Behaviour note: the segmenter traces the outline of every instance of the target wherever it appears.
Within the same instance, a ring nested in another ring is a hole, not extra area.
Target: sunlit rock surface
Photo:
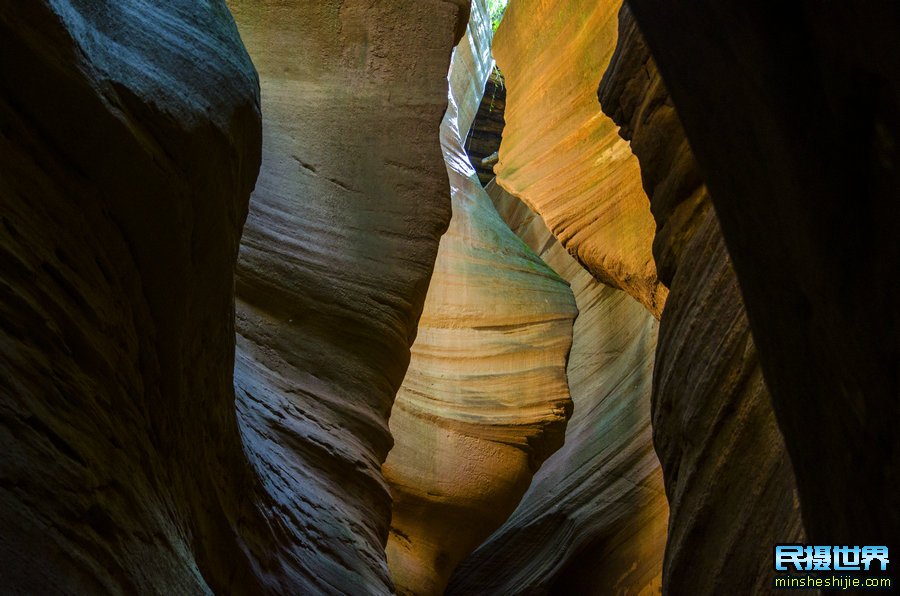
[[[573,286],[580,313],[575,325],[568,377],[575,409],[564,447],[547,461],[512,517],[458,569],[449,588],[452,593],[524,593],[617,591],[630,593],[659,591],[668,512],[659,464],[653,450],[650,423],[650,392],[658,315],[667,291],[657,281],[651,254],[654,227],[637,160],[596,101],[596,84],[615,47],[618,3],[522,2],[510,4],[498,33],[494,50],[507,83],[505,121],[496,180],[522,201],[495,187],[491,191],[504,218],[522,238]],[[604,280],[626,291],[620,291],[597,280]],[[541,213],[537,217],[523,202]]]
[[[804,541],[792,469],[774,416],[736,278],[728,256],[716,215],[677,115],[644,41],[627,7],[623,9],[617,51],[599,89],[601,103],[617,121],[641,163],[642,174],[659,230],[653,247],[662,277],[671,288],[661,321],[653,387],[653,427],[655,444],[663,467],[671,510],[663,583],[668,594],[722,594],[739,587],[747,593],[763,593],[771,589],[772,544]]]
[[[703,183],[673,108],[648,53],[626,12],[622,37],[601,89],[600,103],[624,128],[623,135],[642,162],[630,179],[648,189],[641,210],[658,225],[652,245],[662,280],[673,288],[672,305],[664,311],[653,384],[654,437],[665,471],[667,492],[672,505],[663,585],[672,593],[721,593],[734,581],[759,590],[767,588],[772,557],[757,545],[802,538],[792,472],[777,428],[750,334],[738,287]],[[512,519],[460,567],[450,586],[455,593],[519,593],[542,592],[629,593],[660,590],[666,506],[659,488],[661,480],[655,457],[645,466],[621,457],[618,471],[601,458],[603,441],[653,455],[649,442],[648,386],[600,397],[595,389],[584,392],[601,405],[592,424],[609,424],[612,416],[601,407],[628,403],[638,422],[631,429],[622,423],[587,449],[578,440],[580,390],[577,371],[570,368],[569,379],[576,410],[566,446],[546,463]],[[537,103],[556,71],[551,67],[522,69],[535,79],[524,80],[505,68],[509,95],[497,179],[544,215],[554,234],[566,242],[565,232],[553,227],[554,204],[534,201],[542,179],[525,180],[516,188],[503,176],[508,138],[515,154],[516,133],[540,129],[551,110],[515,111],[517,85],[534,88]],[[498,34],[497,51],[502,69],[504,36],[512,30],[518,68],[523,60],[519,54],[543,56],[540,33],[529,34],[525,25],[541,7],[526,9],[526,21],[514,20],[523,4],[513,4]],[[616,498],[617,480],[645,474],[654,469],[657,495],[636,506],[634,495]],[[595,27],[594,36],[615,45],[617,34],[609,32],[605,5],[578,7],[573,4],[558,11],[580,15],[579,23],[607,23],[607,28]],[[533,214],[505,216],[530,243],[546,251],[556,243],[538,232]],[[591,360],[598,368],[587,380],[628,375],[628,360],[617,357],[603,361],[594,353]],[[549,142],[534,137],[526,148],[532,157],[508,175],[515,180],[543,157],[557,159],[559,151],[546,156],[542,151],[557,139],[548,134]],[[551,37],[542,41],[557,54],[579,45],[579,29],[568,20],[561,40]],[[589,491],[578,492],[586,474],[578,459],[586,453],[602,463]],[[604,325],[576,326],[570,367],[575,363],[582,334],[603,332]],[[629,317],[622,315],[609,317],[610,329],[627,338]],[[616,167],[598,160],[593,177],[601,180],[616,174]],[[578,213],[581,199],[566,196],[571,213]],[[653,347],[643,355],[650,371]],[[575,286],[581,312],[585,314],[584,300]],[[605,71],[606,63],[593,65],[599,75]],[[523,44],[521,40],[538,36],[535,44]],[[639,322],[640,311],[630,315]]]
[[[241,229],[260,159],[260,117],[256,75],[223,2],[125,0],[102,4],[76,0],[5,2],[0,10],[0,228],[0,569],[2,591],[13,593],[260,593],[280,582],[277,516],[246,461],[235,416],[232,371],[234,350],[233,273]]]
[[[449,188],[438,137],[440,121],[447,104],[446,76],[459,22],[465,25],[468,8],[453,2],[287,1],[230,0],[243,39],[260,73],[263,107],[263,163],[242,242],[237,278],[238,351],[235,378],[243,435],[254,451],[252,462],[282,509],[287,510],[285,535],[302,570],[293,593],[381,593],[390,589],[384,550],[390,519],[390,497],[379,468],[391,445],[387,424],[393,398],[403,379],[440,238],[450,216]]]
[[[900,549],[900,399],[900,342],[900,284],[896,283],[900,254],[897,231],[900,220],[900,77],[900,47],[897,43],[900,19],[894,2],[805,4],[748,3],[734,0],[686,2],[631,0],[635,15],[648,40],[708,182],[740,283],[775,409],[795,470],[806,529],[814,544],[884,543]]]
[[[629,292],[658,317],[664,304],[666,288],[658,283],[651,248],[655,228],[641,183],[639,164],[611,119],[603,113],[596,99],[596,87],[615,49],[619,0],[512,0],[494,41],[494,54],[505,79],[507,91],[503,140],[495,169],[498,184],[540,214],[556,237],[597,279]]]
[[[571,405],[566,379],[566,360],[571,344],[572,322],[577,312],[569,286],[522,243],[501,219],[478,180],[462,145],[477,110],[484,85],[493,64],[490,54],[490,24],[480,0],[474,3],[468,33],[455,52],[450,75],[450,104],[442,125],[442,142],[452,191],[453,217],[447,234],[442,238],[408,372],[396,400],[389,424],[396,443],[383,468],[394,498],[393,517],[387,551],[392,575],[399,593],[440,594],[455,566],[512,512],[540,464],[561,445]]]
[[[547,460],[510,519],[458,568],[450,585],[449,594],[576,593],[658,593],[666,533],[667,507],[659,463],[653,450],[650,423],[650,391],[658,323],[645,308],[623,292],[597,281],[565,251],[539,218],[521,202],[493,184],[488,189],[505,221],[553,268],[572,285],[579,313],[575,323],[567,373],[574,411],[567,428],[565,445]]]

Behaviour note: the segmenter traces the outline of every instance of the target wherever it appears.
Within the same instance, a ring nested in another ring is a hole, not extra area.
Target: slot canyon
[[[893,0],[855,2],[680,0],[9,0],[0,11],[0,594],[701,595],[778,593],[786,586],[807,594],[894,592],[900,539],[900,101],[900,4]]]

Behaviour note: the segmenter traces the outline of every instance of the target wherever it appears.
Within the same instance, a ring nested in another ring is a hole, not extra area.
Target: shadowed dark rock
[[[0,307],[3,331],[0,343],[0,442],[0,555],[4,590],[31,592],[126,592],[193,593],[210,590],[259,590],[267,584],[262,568],[278,557],[257,482],[243,452],[233,405],[233,271],[241,228],[260,159],[260,117],[256,75],[224,3],[126,1],[102,5],[75,1],[8,3],[0,11],[0,153],[3,157]]]
[[[475,120],[465,140],[465,149],[482,185],[485,186],[494,178],[493,167],[497,162],[502,133],[505,121],[504,116],[506,92],[505,85],[499,72],[495,69],[488,78]]]
[[[772,545],[781,542],[802,542],[803,536],[792,470],[774,416],[737,283],[710,200],[669,95],[627,6],[622,6],[617,50],[600,85],[599,98],[604,109],[615,119],[641,163],[642,176],[658,228],[653,247],[660,274],[671,290],[661,320],[653,383],[653,438],[664,472],[670,512],[663,578],[664,590],[669,593],[715,594],[728,592],[735,584],[755,594],[771,589]]]
[[[629,0],[663,76],[711,192],[740,284],[775,410],[795,471],[806,530],[811,543],[825,544],[896,544],[900,531],[900,377],[900,286],[895,282],[900,265],[900,246],[896,234],[900,215],[900,6],[889,0],[854,3]]]
[[[289,56],[298,72],[324,75],[335,98],[328,110],[310,82],[297,97],[297,114],[315,114],[323,128],[293,121],[304,134],[289,153],[277,154],[279,128],[268,124],[268,151],[242,257],[236,405],[232,373],[235,366],[234,274],[240,236],[262,156],[258,79],[224,2],[72,1],[13,3],[0,10],[0,154],[3,160],[0,249],[0,430],[0,556],[4,589],[33,593],[77,592],[92,593],[389,593],[383,546],[390,517],[389,500],[378,468],[390,444],[386,421],[394,393],[402,379],[440,235],[449,216],[449,195],[437,131],[446,102],[446,71],[461,9],[454,1],[414,13],[343,3],[343,12],[321,13],[325,6],[301,3],[308,16],[334,16],[344,35],[322,31],[338,48],[325,65],[310,51]],[[313,180],[286,197],[271,193],[275,171]],[[336,122],[343,134],[327,142],[324,136]]]

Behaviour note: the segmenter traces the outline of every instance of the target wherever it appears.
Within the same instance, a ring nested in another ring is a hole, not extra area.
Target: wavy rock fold
[[[565,445],[544,463],[513,515],[456,571],[448,592],[454,594],[488,593],[495,594],[563,592],[568,593],[591,593],[601,586],[609,592],[641,593],[659,589],[666,534],[667,508],[660,466],[653,449],[650,422],[650,392],[658,322],[643,306],[623,292],[595,280],[554,238],[541,219],[520,201],[493,184],[488,187],[500,214],[513,230],[572,286],[579,311],[573,330],[573,342],[566,373],[575,410],[566,430]]]
[[[628,292],[658,317],[664,304],[667,289],[658,282],[651,252],[654,224],[641,183],[639,163],[618,133],[615,123],[603,113],[596,100],[596,87],[612,56],[617,36],[617,15],[622,0],[609,0],[598,3],[588,0],[514,0],[507,10],[494,42],[494,54],[506,81],[505,127],[496,170],[498,184],[538,213],[565,248],[599,280]]]
[[[571,344],[572,322],[577,312],[569,286],[509,230],[492,205],[463,149],[463,141],[475,117],[493,61],[490,55],[490,23],[481,0],[474,1],[467,35],[455,51],[451,69],[449,106],[442,125],[442,142],[452,193],[453,216],[447,234],[442,238],[409,369],[396,400],[389,424],[396,443],[383,467],[394,497],[392,529],[387,551],[394,582],[401,593],[440,594],[455,566],[512,512],[541,463],[560,446],[571,405],[566,378],[566,360]]]
[[[243,38],[260,73],[264,132],[262,167],[244,232],[237,272],[237,316],[238,348],[235,381],[244,437],[256,454],[252,461],[280,506],[291,512],[286,535],[306,546],[295,551],[300,569],[295,585],[303,592],[387,593],[391,588],[384,552],[390,518],[390,496],[379,468],[392,444],[387,422],[394,396],[403,380],[440,237],[448,222],[450,199],[437,128],[447,104],[446,78],[457,22],[465,24],[467,13],[455,2],[418,3],[412,0],[396,3],[231,0],[230,4]]]

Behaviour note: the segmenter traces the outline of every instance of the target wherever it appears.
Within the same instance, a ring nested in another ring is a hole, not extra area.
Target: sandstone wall
[[[654,374],[653,407],[654,442],[663,467],[671,512],[663,584],[668,593],[720,594],[738,585],[754,594],[771,590],[772,550],[768,545],[783,542],[804,541],[793,473],[774,415],[737,282],[708,193],[666,89],[627,6],[621,10],[619,44],[599,89],[600,104],[622,126],[621,133],[640,160],[643,179],[658,228],[653,250],[662,276],[671,289],[662,317]]]
[[[387,422],[395,395],[403,379],[438,245],[450,215],[449,189],[439,141],[439,124],[447,104],[446,77],[458,22],[465,26],[467,11],[457,2],[338,2],[230,0],[243,39],[260,73],[263,110],[263,160],[242,243],[237,275],[238,352],[235,379],[243,434],[256,453],[251,461],[280,505],[292,513],[286,521],[301,571],[296,584],[302,592],[384,593],[390,590],[384,551],[390,519],[390,498],[380,467],[392,444]]]
[[[495,176],[493,169],[501,142],[501,137],[505,124],[504,118],[506,91],[505,84],[499,71],[494,68],[484,88],[484,94],[475,119],[465,140],[465,149],[482,185],[486,186]]]
[[[640,166],[624,140],[619,136],[614,122],[602,112],[595,98],[596,87],[615,49],[619,2],[582,0],[513,0],[507,9],[494,42],[494,54],[505,79],[507,90],[503,138],[495,171],[499,185],[517,197],[542,216],[561,243],[597,279],[630,293],[658,317],[665,302],[666,288],[659,284],[651,252],[654,224],[640,180]]]
[[[75,0],[10,4],[0,10],[2,93],[2,326],[0,374],[4,458],[0,468],[0,554],[5,588],[23,592],[201,593],[389,593],[384,550],[390,516],[388,493],[379,468],[390,446],[387,415],[404,373],[440,236],[449,218],[449,195],[437,133],[446,102],[446,71],[467,7],[451,2],[370,7],[362,3],[232,3],[263,74],[263,164],[240,252],[237,355],[235,359],[235,260],[261,156],[259,81],[225,3],[127,1],[102,4]]]
[[[480,0],[473,3],[467,35],[456,49],[450,71],[449,107],[442,123],[441,138],[450,181],[453,215],[448,232],[442,238],[409,367],[389,421],[395,444],[383,468],[395,501],[387,554],[392,575],[399,593],[440,594],[456,565],[511,514],[541,463],[562,444],[564,428],[572,408],[566,378],[566,361],[572,341],[572,322],[577,312],[570,287],[508,229],[484,191],[464,149],[464,141],[478,110],[487,78],[492,70],[490,21]]]
[[[661,280],[672,288],[671,305],[663,311],[653,382],[653,440],[663,466],[671,512],[662,585],[673,593],[719,593],[738,577],[739,584],[765,588],[771,567],[770,551],[757,545],[802,538],[792,472],[775,422],[737,285],[705,187],[666,90],[626,10],[618,34],[607,21],[619,6],[582,6],[575,2],[557,2],[552,11],[570,17],[560,24],[542,12],[550,7],[514,3],[499,31],[496,48],[508,87],[506,123],[497,180],[537,210],[564,245],[571,234],[593,239],[588,219],[569,219],[568,232],[554,226],[555,207],[565,201],[571,214],[589,212],[598,200],[566,192],[576,154],[563,164],[559,150],[545,153],[543,148],[578,137],[582,154],[589,156],[605,143],[580,132],[598,124],[588,111],[558,116],[545,93],[562,74],[561,52],[571,52],[567,65],[576,72],[586,63],[604,76],[599,105],[621,126],[628,159],[618,162],[593,159],[594,171],[581,174],[580,185],[604,184],[612,176],[646,188],[643,205],[633,209],[657,222],[652,247]],[[616,508],[577,497],[583,469],[550,460],[541,474],[557,471],[545,487],[536,481],[523,502],[523,508],[464,565],[452,586],[463,593],[484,581],[489,593],[556,590],[653,590],[659,587],[662,540],[653,541],[651,528],[665,522],[665,507],[646,507],[656,514],[642,519],[631,510],[641,531],[601,532],[598,528],[615,528]],[[593,480],[594,494],[614,493],[620,473],[608,461]],[[627,424],[601,440],[640,450],[640,432],[629,433]],[[629,400],[636,415],[649,399],[637,389],[606,397],[609,404]],[[599,376],[627,374],[627,361],[603,361],[594,354]],[[610,564],[614,552],[639,553],[637,566]],[[538,203],[542,188],[557,193],[560,202]],[[631,461],[624,475],[641,477],[647,468]],[[554,243],[526,230],[532,244],[548,248]],[[577,83],[572,81],[570,106],[581,104]],[[568,473],[572,486],[559,497],[555,491]],[[528,561],[514,572],[502,573],[512,559]],[[596,215],[600,222],[615,226],[615,212]],[[551,187],[548,163],[554,163],[560,184]],[[611,414],[606,412],[584,425],[607,423]],[[595,389],[586,392],[593,403],[605,403]],[[580,334],[601,332],[576,326],[575,347]],[[593,24],[593,43],[585,43],[587,24]],[[648,305],[647,295],[630,288],[630,293]],[[559,455],[584,448],[573,441]],[[533,134],[530,145],[518,146],[523,134]],[[650,237],[633,250],[650,251]],[[550,511],[558,514],[552,522],[538,523]],[[640,169],[623,165],[636,157],[640,158]],[[609,324],[622,325],[628,316],[610,318]],[[578,382],[570,369],[574,397]],[[518,219],[535,227],[527,215]]]
[[[810,540],[815,544],[883,543],[896,546],[900,530],[900,483],[896,470],[900,448],[898,287],[894,281],[900,262],[896,231],[900,216],[898,167],[900,139],[900,47],[897,42],[900,22],[895,3],[775,4],[731,1],[672,2],[629,0],[669,89],[711,192],[740,284],[777,417],[795,468],[805,524]]]
[[[455,573],[448,592],[455,594],[574,593],[652,593],[661,583],[663,549],[666,537],[667,506],[659,463],[653,450],[650,423],[650,392],[658,323],[646,309],[623,292],[595,280],[554,238],[541,219],[520,201],[492,183],[488,189],[500,213],[513,230],[572,286],[579,312],[573,330],[573,344],[566,369],[574,410],[566,430],[565,445],[545,462],[510,519],[471,555]]]
[[[0,336],[0,553],[4,590],[27,593],[202,593],[211,590],[259,591],[269,583],[257,563],[271,555],[259,547],[274,539],[263,510],[251,507],[260,485],[245,463],[233,405],[233,272],[241,229],[260,160],[260,116],[256,75],[224,3],[122,1],[98,8],[87,1],[5,3],[0,10],[0,153],[2,157]]]

